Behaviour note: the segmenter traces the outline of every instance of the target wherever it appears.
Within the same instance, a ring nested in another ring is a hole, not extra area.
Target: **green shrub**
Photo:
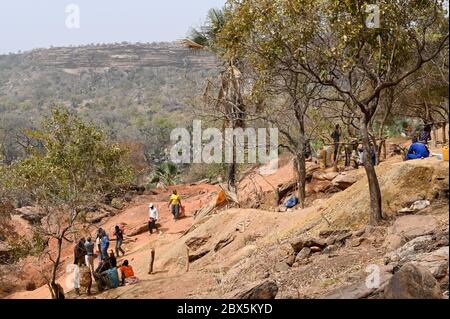
[[[124,205],[122,201],[123,200],[121,200],[117,198],[113,198],[113,200],[111,202],[111,206],[117,209],[122,209]]]

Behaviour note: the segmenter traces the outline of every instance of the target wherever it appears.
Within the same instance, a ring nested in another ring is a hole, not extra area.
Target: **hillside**
[[[261,283],[275,283],[277,289],[276,298],[384,298],[385,288],[401,266],[411,260],[430,271],[444,295],[448,289],[448,168],[448,163],[433,158],[404,162],[396,155],[377,167],[384,199],[385,223],[376,227],[366,227],[369,199],[366,179],[361,169],[346,172],[347,179],[354,178],[354,185],[327,197],[324,193],[309,208],[278,212],[273,209],[224,208],[204,217],[193,217],[195,210],[206,205],[218,193],[218,186],[204,184],[176,186],[186,203],[188,216],[174,224],[165,203],[170,190],[157,190],[158,194],[138,196],[120,213],[99,224],[110,232],[116,223],[125,222],[128,234],[145,224],[148,201],[156,203],[162,213],[160,234],[150,235],[144,232],[130,237],[125,246],[128,254],[118,260],[129,259],[140,281],[136,284],[110,290],[90,297],[83,295],[78,298],[226,298],[238,296]],[[380,268],[381,286],[376,289],[365,286],[366,270],[374,265]],[[8,298],[49,298],[48,289],[44,286],[33,291],[16,293]],[[422,198],[430,200],[431,206],[403,214],[401,209]],[[283,179],[293,174],[288,161],[278,172],[268,177],[274,179]],[[156,250],[154,274],[147,274],[151,247]],[[310,247],[307,254],[298,246]],[[70,246],[64,255],[70,260]],[[190,261],[187,267],[187,246]],[[69,291],[70,298],[78,297]],[[59,281],[65,283],[63,274]]]
[[[151,44],[119,44],[39,49],[19,54],[0,55],[0,140],[3,156],[8,163],[20,155],[21,151],[17,144],[20,134],[20,129],[37,127],[52,104],[64,104],[84,117],[102,126],[112,139],[142,143],[147,160],[160,159],[172,127],[188,125],[192,115],[191,109],[196,97],[201,94],[205,79],[215,73],[218,65],[213,55],[206,52],[195,53],[176,43],[153,43]]]

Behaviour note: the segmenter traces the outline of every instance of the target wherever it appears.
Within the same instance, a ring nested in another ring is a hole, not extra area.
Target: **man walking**
[[[149,219],[148,226],[150,234],[152,234],[154,228],[156,231],[156,223],[158,219],[158,211],[152,202],[149,205]]]
[[[168,207],[171,207],[171,212],[174,216],[174,217],[175,222],[178,218],[180,213],[181,204],[181,200],[179,195],[178,195],[176,190],[173,190],[173,192],[170,198],[169,202]]]
[[[116,247],[115,245],[116,256],[119,257],[119,251],[123,254],[121,255],[125,255],[125,251],[121,248],[123,241],[123,232],[118,225],[116,225],[114,234],[116,237]]]

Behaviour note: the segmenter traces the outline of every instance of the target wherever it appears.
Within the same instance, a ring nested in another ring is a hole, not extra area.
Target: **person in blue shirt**
[[[406,160],[418,159],[425,158],[429,157],[429,151],[426,145],[417,141],[417,139],[413,139],[413,143],[410,147],[406,156]]]
[[[101,241],[101,251],[102,259],[104,260],[108,258],[108,254],[107,252],[109,245],[109,238],[106,232],[104,231],[103,230]]]

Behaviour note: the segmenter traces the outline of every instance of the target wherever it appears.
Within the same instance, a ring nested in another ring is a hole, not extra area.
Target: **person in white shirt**
[[[148,226],[150,234],[154,233],[153,232],[153,229],[157,230],[156,223],[158,219],[158,211],[154,204],[150,202],[149,207],[149,219]]]

